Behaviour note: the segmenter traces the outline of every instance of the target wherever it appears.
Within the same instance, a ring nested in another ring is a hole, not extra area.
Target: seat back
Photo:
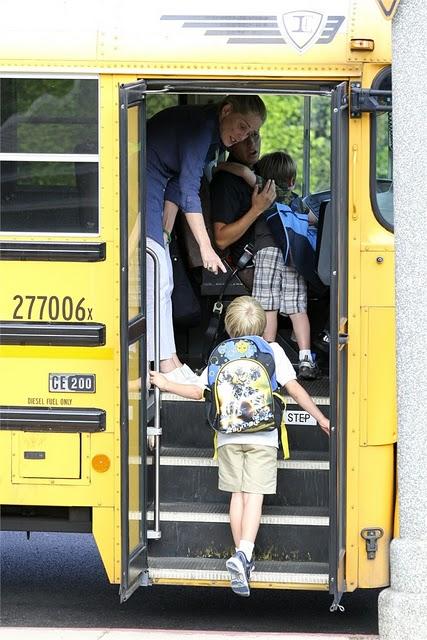
[[[200,292],[202,296],[216,296],[220,295],[224,288],[225,283],[233,268],[227,262],[225,252],[215,249],[222,259],[228,272],[224,273],[220,272],[216,275],[202,268],[202,276]],[[191,268],[202,267],[203,265],[199,247],[184,216],[182,216],[180,228],[187,258],[188,266]],[[253,276],[252,277],[253,268],[246,268],[234,275],[228,284],[224,295],[229,296],[247,295],[251,292]],[[210,205],[209,183],[207,177],[203,176],[201,181],[200,196],[205,225],[213,246],[215,247]]]
[[[331,256],[332,241],[331,230],[331,201],[329,200],[321,203],[319,210],[318,232],[318,236],[316,254],[316,263],[318,275],[323,284],[330,286]]]

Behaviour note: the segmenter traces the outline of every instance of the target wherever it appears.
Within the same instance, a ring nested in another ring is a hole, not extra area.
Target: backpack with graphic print
[[[273,351],[267,342],[259,336],[245,336],[224,341],[213,350],[208,361],[208,388],[205,394],[207,405],[207,418],[210,425],[219,433],[228,434],[270,431],[280,426],[284,402],[278,394]]]

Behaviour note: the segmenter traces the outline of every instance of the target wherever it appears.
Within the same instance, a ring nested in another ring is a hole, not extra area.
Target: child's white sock
[[[254,547],[254,543],[251,542],[243,539],[241,539],[239,545],[238,550],[243,552],[245,555],[248,561],[248,563],[251,559]]]
[[[306,358],[308,358],[309,361],[312,362],[312,355],[310,350],[308,349],[304,349],[299,351],[299,360],[301,361],[305,359]]]

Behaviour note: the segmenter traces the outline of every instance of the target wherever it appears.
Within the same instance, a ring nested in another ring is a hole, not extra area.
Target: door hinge
[[[384,530],[379,527],[376,528],[365,528],[361,530],[361,534],[362,538],[366,541],[366,548],[367,556],[368,560],[374,560],[378,549],[377,541],[384,535]]]
[[[148,529],[147,532],[147,539],[152,540],[160,540],[162,535],[160,530],[152,529]]]
[[[148,569],[144,569],[141,573],[139,579],[139,586],[151,586],[151,582]]]
[[[392,92],[389,90],[365,89],[361,87],[360,83],[351,83],[350,104],[350,116],[353,118],[360,118],[363,112],[369,112],[373,113],[380,112],[387,112],[392,111]]]

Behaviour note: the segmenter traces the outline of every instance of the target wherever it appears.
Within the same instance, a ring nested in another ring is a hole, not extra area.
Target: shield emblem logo
[[[283,28],[282,30],[287,42],[296,48],[299,53],[302,53],[308,49],[316,43],[323,30],[327,17],[320,13],[313,11],[302,10],[298,11],[289,12],[282,15]]]

